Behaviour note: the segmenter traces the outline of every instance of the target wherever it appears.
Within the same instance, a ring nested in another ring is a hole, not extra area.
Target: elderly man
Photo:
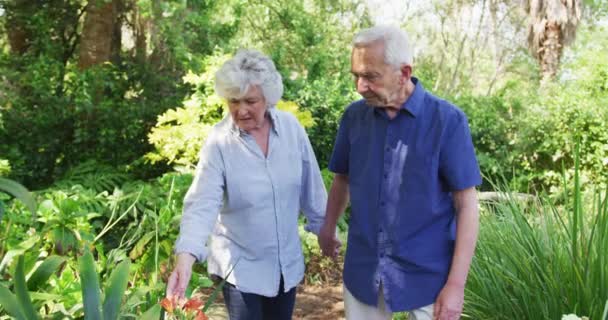
[[[365,98],[351,104],[342,117],[329,167],[335,176],[329,195],[325,221],[318,239],[324,254],[335,257],[339,243],[335,236],[336,221],[346,207],[350,195],[351,211],[347,249],[344,267],[344,299],[347,319],[391,319],[391,312],[410,311],[410,319],[459,319],[464,299],[464,288],[478,233],[478,209],[475,186],[482,183],[466,117],[457,107],[430,94],[412,74],[412,56],[406,33],[395,27],[378,26],[361,31],[355,38],[352,52],[351,69],[357,90]]]

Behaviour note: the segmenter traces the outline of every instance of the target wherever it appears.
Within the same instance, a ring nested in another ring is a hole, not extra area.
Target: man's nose
[[[363,77],[358,77],[356,81],[356,84],[357,90],[359,93],[363,93],[368,91],[369,87],[369,82]]]

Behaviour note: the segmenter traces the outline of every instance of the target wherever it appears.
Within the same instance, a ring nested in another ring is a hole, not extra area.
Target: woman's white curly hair
[[[252,84],[260,87],[262,91],[268,107],[274,107],[281,97],[283,93],[283,87],[282,78],[276,69],[272,60],[260,52],[255,50],[247,49],[240,49],[233,58],[224,63],[215,75],[215,90],[218,95],[226,99],[235,98],[239,98],[246,94]]]

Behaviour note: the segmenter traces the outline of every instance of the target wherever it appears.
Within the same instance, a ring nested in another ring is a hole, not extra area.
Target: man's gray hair
[[[413,61],[412,54],[407,33],[399,28],[392,26],[379,25],[366,29],[362,30],[355,35],[353,42],[353,47],[366,47],[378,42],[384,43],[384,53],[385,63],[393,66],[398,67],[402,64],[407,64],[411,65]]]
[[[235,98],[239,98],[246,94],[251,85],[258,85],[261,89],[267,104],[270,107],[274,107],[281,97],[283,93],[283,87],[282,78],[276,69],[272,60],[260,52],[255,50],[247,49],[242,49],[237,52],[235,56],[223,64],[221,68],[215,73],[215,90],[218,95],[226,99]]]

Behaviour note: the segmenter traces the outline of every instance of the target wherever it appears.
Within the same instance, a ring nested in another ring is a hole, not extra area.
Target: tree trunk
[[[112,33],[111,54],[111,59],[112,63],[116,65],[120,64],[121,59],[122,39],[122,30],[125,8],[125,3],[121,0],[113,0],[114,9],[113,12],[113,29]]]
[[[8,37],[11,53],[18,55],[22,55],[27,51],[28,45],[28,38],[27,33],[20,25],[13,23],[6,23],[10,25],[10,29],[8,29]]]
[[[78,67],[83,70],[95,65],[109,61],[112,53],[112,46],[114,30],[115,6],[114,1],[107,3],[95,0],[91,0],[87,6],[86,16],[84,24],[80,46],[80,51]]]
[[[18,0],[16,1],[7,3],[5,8],[6,12],[5,28],[6,28],[11,53],[17,55],[23,55],[28,49],[30,41],[30,35],[27,29],[25,17],[31,16],[34,8],[26,0]]]
[[[145,17],[141,14],[139,9],[135,3],[133,13],[134,28],[135,44],[135,53],[136,61],[141,64],[145,63],[147,58],[148,48],[147,33],[149,26],[149,19]]]
[[[546,26],[546,37],[543,42],[539,53],[542,76],[541,84],[545,84],[554,79],[557,73],[560,59],[562,51],[560,26],[555,22],[548,22]]]

